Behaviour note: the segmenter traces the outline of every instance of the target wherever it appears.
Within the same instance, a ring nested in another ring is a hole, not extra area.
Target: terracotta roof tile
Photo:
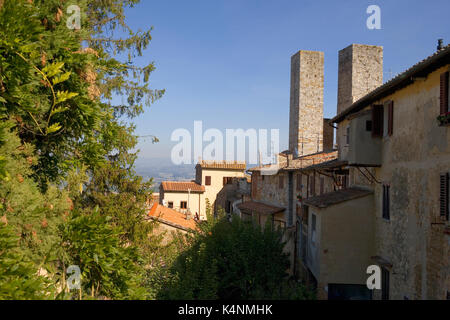
[[[220,169],[239,170],[245,170],[246,168],[246,162],[228,161],[201,161],[196,165],[202,167],[200,168],[213,169]]]
[[[161,184],[162,189],[167,192],[188,192],[190,188],[190,192],[202,193],[205,191],[205,187],[194,182],[174,181],[162,181]]]
[[[338,155],[338,150],[333,150],[331,151],[324,151],[312,154],[307,155],[297,158],[286,161],[279,165],[279,170],[296,170],[304,168],[321,163],[337,159]],[[266,165],[262,165],[248,169],[249,172],[258,171],[265,169],[270,168],[270,164]]]
[[[371,194],[374,192],[367,190],[354,187],[350,188],[344,189],[329,193],[324,194],[320,196],[309,198],[302,202],[306,205],[313,206],[319,208],[323,208],[343,202],[366,196]]]
[[[197,230],[198,226],[196,220],[192,219],[187,220],[185,214],[181,213],[170,208],[165,207],[159,204],[155,203],[148,213],[149,218],[153,219],[165,224],[184,230]]]
[[[272,214],[284,211],[286,209],[284,208],[266,204],[259,202],[253,201],[249,201],[237,205],[240,210],[245,210],[263,214]]]

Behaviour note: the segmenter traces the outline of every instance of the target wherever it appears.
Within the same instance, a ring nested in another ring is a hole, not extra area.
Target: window
[[[349,145],[350,143],[350,126],[347,126],[346,131],[346,145]]]
[[[367,120],[366,123],[366,131],[371,132],[372,130],[372,122],[371,120]]]
[[[372,136],[375,137],[381,137],[383,134],[383,120],[384,114],[383,109],[383,105],[373,105],[372,108]]]
[[[324,186],[325,180],[324,182],[324,177],[320,177],[320,195],[324,194]]]
[[[257,183],[259,172],[256,172],[256,171],[252,173],[251,184],[251,196],[252,198],[256,198],[257,196],[257,191],[258,191],[257,187]]]
[[[338,180],[337,182],[338,190],[344,189],[348,188],[348,181],[349,183],[348,175],[346,174],[342,175],[339,175],[337,179]]]
[[[277,229],[284,230],[286,228],[286,224],[285,222],[281,220],[277,220],[272,217],[272,229]]]
[[[393,132],[394,111],[394,103],[393,101],[389,101],[388,106],[387,113],[388,111],[388,120],[387,127],[388,125],[388,130],[387,134],[390,136],[392,136]]]
[[[180,204],[180,208],[183,209],[187,209],[187,202],[185,201],[181,201]]]
[[[449,219],[449,179],[449,173],[445,173],[440,175],[440,216],[444,219],[448,221]]]
[[[230,184],[232,184],[232,177],[223,177],[223,185]]]
[[[443,115],[450,111],[449,108],[449,72],[444,72],[446,73],[441,74],[440,81],[440,114]]]
[[[302,189],[302,176],[301,174],[297,174],[296,183],[296,189],[297,191],[301,191]]]
[[[227,200],[226,202],[225,209],[226,213],[231,213],[231,202]]]
[[[390,186],[388,185],[383,185],[383,190],[382,209],[382,217],[387,220],[390,220]]]
[[[302,220],[305,225],[308,225],[309,221],[309,207],[305,205],[303,205],[301,206],[302,212]]]
[[[205,176],[205,185],[209,186],[210,184],[211,186],[211,176]]]
[[[302,208],[301,206],[297,204],[296,207],[296,215],[299,217],[303,216],[302,215]]]
[[[311,196],[315,196],[315,175],[311,175],[310,177],[309,175],[310,180],[309,184],[310,188],[310,192]]]
[[[313,214],[311,216],[311,243],[314,245],[316,242],[316,216],[317,215]]]
[[[349,184],[349,176],[347,175],[343,175],[342,178],[342,186],[344,189],[348,188]]]
[[[310,194],[310,180],[309,176],[306,176],[307,185],[306,188],[306,194],[307,192],[306,198],[309,198]]]
[[[279,187],[280,189],[284,188],[284,177],[285,176],[281,175],[279,177]]]
[[[169,201],[171,202],[168,202],[168,208],[173,208],[173,202]]]
[[[384,103],[383,110],[383,136],[386,137],[391,136],[393,133],[393,102],[394,101],[390,100]]]
[[[389,271],[385,268],[381,268],[382,270],[382,289],[381,287],[382,293],[382,300],[389,300],[389,275],[390,277]]]

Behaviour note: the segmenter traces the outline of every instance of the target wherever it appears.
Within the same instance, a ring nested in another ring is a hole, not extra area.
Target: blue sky
[[[136,59],[139,65],[155,60],[156,69],[150,77],[153,88],[166,88],[166,94],[135,121],[138,135],[156,135],[161,141],[157,144],[152,144],[150,138],[139,142],[140,158],[169,158],[171,149],[175,143],[170,141],[171,132],[179,127],[193,131],[194,120],[203,120],[203,128],[234,129],[280,129],[280,149],[285,150],[288,144],[289,87],[290,79],[290,57],[299,50],[316,50],[325,52],[325,78],[324,117],[331,117],[336,114],[338,51],[352,43],[357,43],[384,46],[384,78],[390,78],[389,70],[396,75],[436,51],[437,38],[444,38],[444,44],[450,43],[450,32],[448,16],[450,0],[417,1],[409,0],[382,1],[344,0],[282,0],[272,1],[242,0],[176,1],[172,0],[156,1],[142,0],[141,4],[127,11],[127,20],[133,29],[154,27],[152,42],[142,58]],[[367,7],[374,4],[381,7],[381,30],[370,30],[366,28]]]

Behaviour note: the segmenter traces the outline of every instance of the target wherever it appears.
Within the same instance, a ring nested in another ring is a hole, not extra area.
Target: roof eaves
[[[345,110],[331,119],[329,123],[338,123],[344,120],[349,115],[360,110],[374,102],[381,99],[414,82],[414,77],[423,76],[427,75],[443,65],[450,63],[450,45],[447,45],[446,47],[432,55],[419,62],[394,78],[372,91],[354,103]]]

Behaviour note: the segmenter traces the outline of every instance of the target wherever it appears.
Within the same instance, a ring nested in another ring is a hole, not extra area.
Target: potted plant
[[[450,112],[447,112],[447,113],[440,115],[437,118],[438,121],[440,126],[446,126],[450,125]]]

